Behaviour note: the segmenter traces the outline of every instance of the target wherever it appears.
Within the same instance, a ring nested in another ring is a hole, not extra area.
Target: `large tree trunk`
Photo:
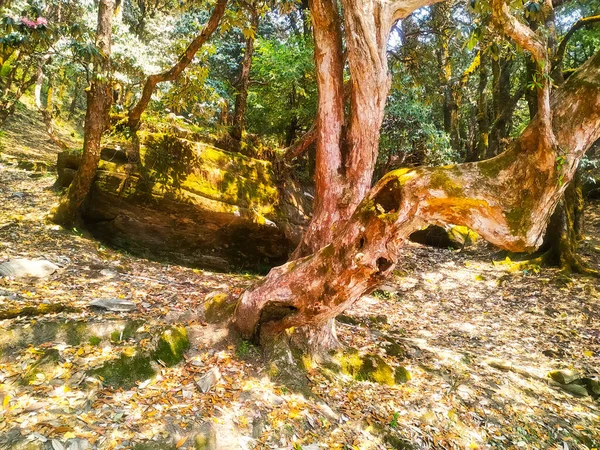
[[[235,313],[235,324],[245,338],[271,336],[292,327],[322,327],[372,289],[390,274],[399,261],[402,244],[413,231],[428,223],[441,225],[452,224],[468,226],[490,242],[511,251],[532,251],[541,245],[548,220],[563,194],[585,152],[600,136],[600,53],[589,61],[560,88],[554,92],[551,103],[544,105],[546,91],[542,92],[539,110],[554,110],[550,124],[545,123],[549,116],[540,115],[533,120],[520,137],[502,154],[490,160],[447,167],[426,167],[398,170],[388,174],[374,186],[347,223],[340,226],[333,234],[331,243],[313,254],[272,270],[266,278],[253,289],[244,293]],[[547,135],[549,125],[558,146]],[[561,165],[556,164],[559,156],[564,159]]]
[[[247,106],[248,91],[250,80],[250,74],[254,50],[255,35],[253,34],[246,39],[244,56],[242,60],[241,69],[236,89],[237,90],[235,102],[235,106],[232,126],[230,136],[237,141],[241,141],[244,129]],[[251,18],[251,26],[255,33],[258,33],[258,13],[253,5],[248,7]]]
[[[340,20],[336,2],[331,0],[315,0],[310,3],[313,19],[319,100],[317,124],[317,135],[316,194],[312,220],[302,241],[294,253],[293,259],[310,254],[330,243],[336,227],[348,220],[371,186],[372,176],[377,156],[381,125],[390,81],[388,74],[386,50],[389,32],[394,20],[378,1],[354,2],[350,0],[343,1],[344,25],[350,75],[350,100],[349,117],[344,127],[344,89],[343,76],[344,58]],[[426,0],[421,4],[434,2]]]
[[[108,114],[112,100],[110,77],[110,62],[112,21],[115,4],[114,0],[102,0],[99,2],[96,44],[101,56],[99,62],[95,63],[91,84],[87,93],[87,106],[84,129],[84,145],[81,163],[73,181],[54,212],[52,220],[57,223],[68,226],[74,222],[79,209],[87,197],[97,170],[98,163],[100,159],[100,144],[102,135],[108,122]]]

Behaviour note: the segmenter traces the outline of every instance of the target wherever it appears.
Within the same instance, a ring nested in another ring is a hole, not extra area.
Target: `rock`
[[[59,269],[59,267],[47,260],[33,260],[18,258],[19,259],[14,259],[4,263],[0,264],[0,277],[7,277],[16,278],[25,277],[44,278],[49,276]]]
[[[91,307],[99,308],[111,311],[120,312],[127,312],[134,311],[138,309],[137,305],[133,302],[126,300],[112,298],[114,299],[96,299],[90,302],[89,305]]]
[[[223,151],[205,143],[194,142],[164,133],[141,133],[140,165],[130,165],[123,150],[104,149],[90,197],[89,206],[83,216],[85,224],[95,237],[138,254],[173,260],[185,264],[227,271],[233,266],[265,270],[269,266],[285,262],[309,220],[310,201],[303,196],[301,187],[289,180],[279,180],[270,162],[249,158],[237,153]],[[57,187],[69,186],[81,157],[79,152],[68,151],[59,154]]]
[[[358,351],[353,348],[343,353],[336,355],[335,360],[339,363],[341,371],[359,381],[370,381],[388,385],[395,385],[394,371],[379,355],[373,354],[368,354],[360,355]]]
[[[188,350],[190,343],[187,332],[186,327],[168,327],[162,334],[159,340],[156,348],[153,354],[154,359],[162,362],[168,366],[172,366],[178,364],[183,358],[184,353]]]
[[[221,375],[218,367],[213,367],[204,375],[196,382],[198,386],[203,393],[207,393],[221,378]]]
[[[581,375],[576,372],[571,370],[555,370],[548,373],[548,376],[558,383],[563,384],[569,384],[579,379]]]
[[[215,291],[208,294],[205,298],[205,320],[209,323],[217,323],[222,322],[228,319],[232,316],[236,306],[237,300],[222,292]]]
[[[116,277],[118,275],[117,272],[113,271],[109,269],[104,269],[100,271],[100,275],[108,279]]]

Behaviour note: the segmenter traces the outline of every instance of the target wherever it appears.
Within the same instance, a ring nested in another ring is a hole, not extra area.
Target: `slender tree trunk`
[[[495,158],[480,162],[447,167],[426,167],[398,170],[388,174],[374,186],[347,223],[336,230],[329,245],[308,256],[273,269],[262,282],[243,294],[235,314],[235,324],[245,338],[273,336],[291,327],[322,327],[383,281],[400,261],[401,247],[412,231],[428,223],[466,225],[494,244],[511,251],[532,251],[541,245],[547,223],[585,152],[600,136],[600,52],[555,92],[548,106],[548,111],[554,111],[551,126],[557,145],[545,136],[547,116],[539,115],[506,151]],[[560,167],[555,163],[561,148],[565,149],[564,162]],[[542,91],[540,96],[543,101],[548,91]]]
[[[251,68],[254,51],[255,36],[254,34],[246,38],[244,57],[243,57],[239,79],[236,88],[237,92],[236,95],[234,113],[232,126],[230,136],[237,141],[241,141],[245,125],[245,119],[247,107],[247,102]],[[253,5],[248,8],[251,16],[251,26],[256,34],[258,31],[258,13]]]
[[[488,99],[486,91],[489,77],[488,72],[488,58],[482,54],[479,69],[478,102],[477,122],[478,124],[478,138],[476,160],[484,160],[487,153],[489,141],[489,120]]]
[[[509,132],[509,124],[510,116],[504,115],[504,110],[511,102],[511,76],[512,60],[502,57],[498,58],[500,59],[492,61],[493,85],[493,125],[490,131],[489,145],[486,156],[489,158],[495,156],[504,150],[505,140],[508,136]]]
[[[449,2],[435,4],[432,8],[433,26],[436,31],[437,39],[437,55],[439,70],[440,70],[439,77],[443,92],[443,100],[442,105],[444,121],[444,128],[450,137],[451,147],[456,151],[460,151],[460,135],[459,112],[458,87],[453,80],[452,65],[452,59],[450,55],[450,37],[447,30],[449,26],[450,18],[450,6]]]
[[[96,63],[93,71],[91,84],[87,93],[87,106],[84,129],[84,145],[82,159],[74,179],[53,214],[53,221],[66,226],[72,225],[80,208],[87,197],[97,170],[98,163],[100,159],[100,149],[101,138],[108,122],[108,114],[112,100],[110,77],[110,66],[112,19],[115,5],[114,0],[100,0],[99,5],[96,45],[102,55],[100,61]]]
[[[41,97],[44,77],[43,72],[43,67],[41,64],[38,70],[38,75],[35,88],[35,100],[36,106],[41,114],[46,128],[46,131],[51,141],[63,150],[68,149],[68,145],[57,136],[54,130],[53,123],[53,82],[52,78],[48,78],[48,88],[46,98],[46,105],[44,106]]]
[[[600,275],[597,271],[590,269],[577,253],[578,245],[582,238],[583,231],[584,201],[581,186],[581,175],[579,169],[573,180],[566,190],[563,197],[559,203],[550,220],[542,249],[544,251],[542,259],[544,263],[561,268],[563,271],[596,276]]]

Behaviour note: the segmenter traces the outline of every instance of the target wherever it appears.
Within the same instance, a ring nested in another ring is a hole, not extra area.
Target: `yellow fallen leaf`
[[[583,352],[583,355],[587,357],[591,357],[595,354],[592,351],[588,350],[587,350]]]
[[[76,434],[70,431],[65,433],[64,433],[63,437],[65,440],[70,439],[74,439],[76,436]]]
[[[176,448],[179,448],[183,446],[187,440],[189,436],[185,436],[176,443]]]
[[[4,398],[3,403],[3,407],[6,408],[9,403],[11,396],[7,394]]]

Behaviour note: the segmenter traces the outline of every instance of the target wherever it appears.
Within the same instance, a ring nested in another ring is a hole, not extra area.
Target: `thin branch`
[[[579,19],[568,31],[563,38],[560,43],[556,54],[554,60],[553,70],[562,70],[565,55],[568,42],[574,34],[578,30],[589,25],[600,22],[600,15],[591,16]]]

